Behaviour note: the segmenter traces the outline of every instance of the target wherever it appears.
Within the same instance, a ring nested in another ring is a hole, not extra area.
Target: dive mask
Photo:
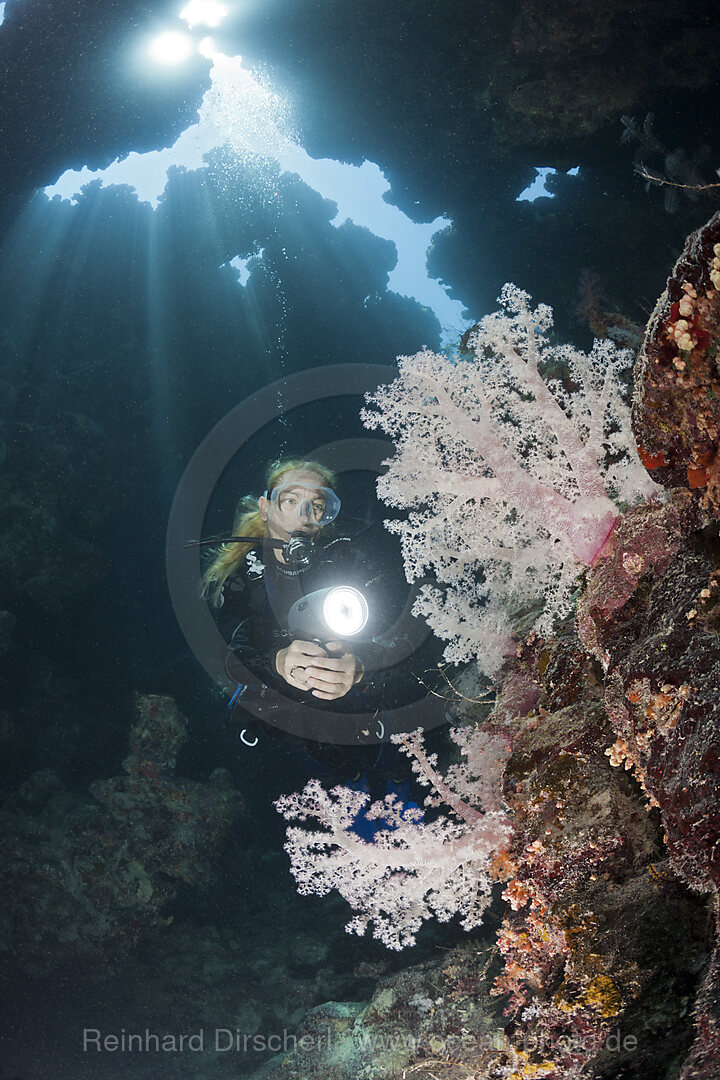
[[[279,513],[289,529],[295,528],[304,523],[324,526],[335,520],[340,510],[341,501],[331,488],[308,486],[295,482],[287,482],[278,485],[265,494],[274,509]]]

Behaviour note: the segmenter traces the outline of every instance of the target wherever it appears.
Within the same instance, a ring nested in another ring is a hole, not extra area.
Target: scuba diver
[[[203,576],[202,591],[216,611],[216,624],[227,644],[226,670],[230,682],[239,686],[228,707],[240,707],[246,724],[244,705],[252,695],[254,715],[264,722],[240,731],[241,742],[253,747],[261,730],[292,732],[291,739],[310,761],[314,771],[323,764],[345,772],[353,759],[351,770],[385,792],[386,770],[397,770],[398,749],[385,740],[392,727],[391,709],[417,694],[418,684],[409,665],[416,647],[407,635],[393,641],[392,630],[418,621],[397,617],[408,593],[400,560],[384,529],[359,528],[337,523],[340,507],[334,474],[318,461],[289,459],[270,466],[264,493],[258,498],[246,497],[240,505],[231,536],[219,543]],[[347,738],[333,747],[333,727],[340,720],[353,720],[357,713],[357,744],[364,750],[358,757]],[[304,713],[303,705],[323,710],[323,721],[308,741],[292,719]],[[280,692],[281,704],[272,703],[269,691]],[[339,630],[324,623],[339,616]],[[248,687],[248,673],[255,684]]]
[[[315,589],[318,582],[326,584],[334,577],[347,579],[352,570],[351,537],[345,534],[320,537],[324,530],[338,516],[340,501],[333,489],[335,479],[328,469],[316,462],[290,461],[274,465],[270,472],[265,493],[257,500],[243,499],[243,511],[234,523],[233,534],[251,535],[243,542],[225,542],[203,575],[203,592],[219,610],[217,622],[233,653],[270,685],[289,687],[325,701],[343,697],[361,680],[365,669],[361,658],[337,641],[291,640],[287,617],[294,603]]]
[[[392,643],[382,640],[381,630],[390,623],[401,602],[397,590],[407,591],[399,561],[393,567],[383,535],[377,536],[336,524],[341,503],[334,489],[336,477],[324,466],[311,460],[288,460],[271,466],[265,491],[259,499],[244,498],[230,538],[219,547],[204,574],[202,592],[216,609],[217,626],[228,644],[228,673],[232,679],[233,658],[255,675],[261,684],[280,691],[286,699],[319,707],[330,702],[344,712],[375,710],[388,685]],[[339,606],[339,629],[318,625],[316,605],[334,585],[332,601]],[[368,621],[359,635],[349,624],[355,615]]]

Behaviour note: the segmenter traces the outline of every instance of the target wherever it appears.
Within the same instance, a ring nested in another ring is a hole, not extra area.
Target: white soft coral
[[[506,850],[512,836],[512,824],[502,808],[502,778],[510,747],[501,736],[459,729],[449,732],[460,751],[461,760],[441,775],[436,755],[426,753],[421,730],[391,737],[411,759],[420,783],[434,790],[425,800],[425,807],[447,807],[452,811],[427,822],[421,808],[405,806],[394,794],[367,807],[369,795],[340,786],[327,792],[317,780],[310,781],[302,792],[280,797],[274,805],[285,818],[302,824],[288,827],[285,847],[300,894],[326,894],[335,888],[357,913],[347,925],[347,931],[363,934],[371,922],[375,936],[393,950],[412,945],[423,921],[433,916],[445,922],[457,913],[465,930],[479,925],[490,899],[493,880],[489,867],[495,854]],[[354,830],[357,816],[382,823],[372,842],[367,842]],[[320,829],[309,828],[307,822],[318,822]]]
[[[614,500],[630,502],[658,491],[639,460],[632,435],[622,376],[632,356],[609,341],[596,341],[591,354],[551,342],[552,310],[543,304],[532,310],[529,296],[513,285],[505,285],[500,296],[501,310],[482,319],[471,337],[472,358],[451,358],[426,351],[398,359],[399,378],[367,398],[375,409],[362,412],[366,427],[381,427],[396,443],[396,453],[378,484],[379,495],[388,505],[410,511],[406,518],[386,523],[400,535],[407,576],[412,582],[430,571],[445,590],[423,586],[417,607],[438,635],[449,640],[446,658],[456,662],[476,656],[484,670],[495,672],[510,645],[509,632],[518,612],[539,601],[544,603],[535,627],[546,634],[568,610],[580,566],[594,563],[620,512]],[[568,371],[573,388],[543,377],[542,369]]]

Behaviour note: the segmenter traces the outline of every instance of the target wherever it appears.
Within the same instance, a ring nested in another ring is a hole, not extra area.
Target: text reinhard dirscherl
[[[328,1028],[324,1034],[295,1035],[284,1028],[282,1032],[267,1034],[248,1034],[227,1028],[201,1029],[191,1032],[153,1032],[146,1028],[144,1032],[130,1032],[123,1028],[118,1032],[103,1032],[96,1028],[83,1028],[82,1049],[86,1052],[154,1053],[203,1052],[278,1053],[328,1051],[341,1037],[335,1029]],[[415,1036],[411,1034],[385,1035],[364,1033],[351,1036],[359,1049],[378,1052],[399,1051],[411,1052],[454,1053],[464,1049],[504,1051],[511,1045],[501,1028],[488,1034],[432,1035]],[[602,1037],[562,1037],[552,1040],[539,1036],[527,1035],[521,1048],[527,1052],[545,1052],[554,1049],[595,1054],[603,1050],[607,1052],[635,1052],[638,1040],[632,1035],[622,1036],[619,1028]]]

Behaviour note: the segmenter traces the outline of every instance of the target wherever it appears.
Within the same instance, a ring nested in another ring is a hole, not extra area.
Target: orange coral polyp
[[[665,467],[669,464],[665,457],[665,453],[661,450],[659,453],[653,454],[645,450],[640,446],[638,446],[638,454],[643,465],[650,470],[661,467]]]

